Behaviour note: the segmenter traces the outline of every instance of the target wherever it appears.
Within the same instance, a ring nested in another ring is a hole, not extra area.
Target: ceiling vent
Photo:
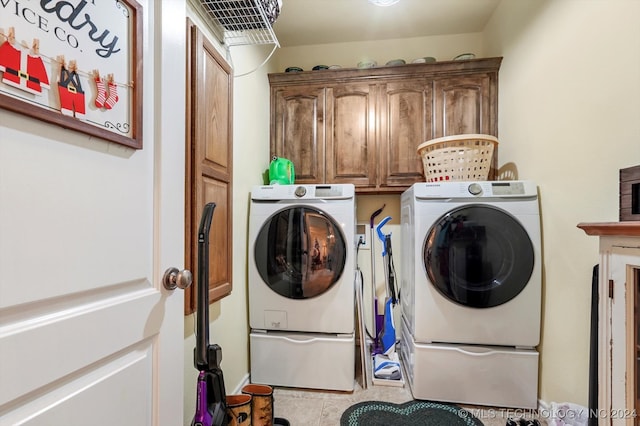
[[[219,0],[199,0],[206,14],[211,18],[212,22],[221,35],[221,41],[229,46],[264,44],[274,44],[279,48],[279,44],[272,27],[279,15],[283,0],[237,0],[233,1]]]

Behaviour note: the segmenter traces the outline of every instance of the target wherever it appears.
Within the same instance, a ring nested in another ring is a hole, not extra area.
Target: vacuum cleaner
[[[209,344],[209,236],[213,215],[216,205],[212,202],[205,205],[198,231],[197,311],[196,336],[196,346],[194,350],[194,364],[199,373],[197,381],[195,414],[192,421],[191,426],[226,426],[234,423],[227,414],[226,394],[222,370],[220,366],[222,358],[222,349],[218,344]],[[281,418],[273,418],[273,426],[289,426],[288,420]]]
[[[397,340],[393,315],[393,309],[398,301],[398,293],[396,289],[395,270],[392,257],[391,234],[383,234],[382,227],[392,218],[388,216],[381,221],[376,228],[376,232],[382,243],[382,254],[385,279],[385,286],[386,294],[382,328],[376,339],[376,346],[379,350],[374,353],[373,365],[374,377],[389,380],[397,380],[401,379],[400,363],[395,348]]]
[[[372,324],[373,330],[370,334],[367,329],[367,335],[372,341],[372,345],[371,352],[374,354],[380,353],[381,349],[379,343],[379,336],[381,332],[383,324],[383,315],[378,314],[378,304],[376,286],[376,274],[375,257],[376,257],[374,249],[375,230],[374,221],[377,216],[381,214],[387,204],[383,204],[383,206],[370,215],[370,241],[371,247],[370,251],[371,255],[371,298],[373,303],[372,310],[372,318],[373,316]]]
[[[216,203],[207,203],[204,208],[198,232],[198,260],[197,283],[197,307],[196,346],[194,350],[194,365],[199,372],[197,387],[196,411],[191,426],[226,426],[228,422],[226,414],[226,395],[222,370],[220,366],[222,358],[222,349],[218,344],[209,344],[209,300],[208,296],[209,282],[209,234]]]

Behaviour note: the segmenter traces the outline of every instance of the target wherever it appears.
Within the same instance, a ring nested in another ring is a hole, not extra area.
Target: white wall
[[[534,179],[539,186],[543,235],[544,277],[544,304],[540,398],[549,401],[567,401],[588,405],[590,289],[592,266],[598,262],[597,238],[587,236],[575,226],[581,221],[618,221],[618,169],[640,164],[640,13],[640,2],[632,0],[520,0],[501,2],[484,34],[485,55],[504,57],[500,72],[499,113],[500,164],[514,163],[521,178]]]
[[[439,60],[450,60],[462,53],[470,52],[479,55],[482,50],[482,39],[479,33],[447,36],[426,37],[365,42],[355,42],[292,47],[279,49],[274,56],[273,62],[277,72],[283,72],[288,66],[298,66],[309,72],[316,65],[339,65],[344,68],[355,68],[360,61],[367,59],[374,59],[379,65],[383,65],[390,60],[403,59],[408,63],[419,57],[432,56]]]

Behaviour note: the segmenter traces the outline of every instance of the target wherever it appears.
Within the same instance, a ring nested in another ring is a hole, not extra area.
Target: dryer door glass
[[[260,230],[255,243],[254,252],[257,269],[264,282],[274,291],[285,297],[295,299],[303,299],[315,297],[327,291],[338,281],[345,267],[346,251],[346,241],[338,225],[323,211],[307,207],[291,207],[278,212],[267,220]]]
[[[513,216],[498,208],[485,205],[467,205],[450,211],[437,220],[428,232],[423,249],[424,264],[430,281],[442,295],[461,305],[477,308],[486,308],[500,305],[514,298],[525,288],[532,274],[534,263],[534,252],[533,245],[525,229]]]

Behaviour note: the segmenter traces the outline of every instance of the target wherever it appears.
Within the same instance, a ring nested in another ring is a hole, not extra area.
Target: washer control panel
[[[251,200],[273,201],[300,200],[311,200],[315,199],[332,200],[347,200],[355,198],[355,186],[350,184],[315,185],[311,184],[307,185],[300,184],[298,185],[272,185],[254,186],[251,193]]]
[[[307,192],[306,188],[303,186],[299,186],[295,189],[294,193],[296,197],[303,197]]]

